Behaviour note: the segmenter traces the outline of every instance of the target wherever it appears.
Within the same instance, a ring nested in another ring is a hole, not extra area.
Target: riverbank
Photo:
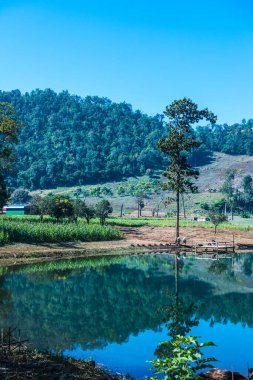
[[[34,351],[25,350],[20,352],[16,351],[3,356],[0,353],[0,379],[27,379],[36,380],[40,379],[63,380],[134,380],[132,377],[119,374],[113,374],[103,367],[98,365],[92,360],[80,360]],[[231,379],[238,380],[249,380],[253,377],[247,377],[240,373],[215,368],[207,372],[201,374],[201,378],[208,380],[214,379],[217,380]]]
[[[88,257],[102,255],[116,255],[134,253],[139,253],[149,251],[153,251],[161,244],[166,244],[173,243],[175,230],[173,227],[155,227],[151,226],[129,227],[113,227],[123,233],[125,239],[109,241],[60,243],[27,244],[23,243],[7,245],[0,247],[0,265],[12,265],[43,261],[47,260],[68,259],[83,257]],[[213,229],[209,229],[200,227],[185,227],[181,229],[181,236],[187,238],[187,243],[191,244],[196,240],[204,240],[231,241],[233,237],[236,244],[244,244],[253,245],[253,231],[243,231],[227,229],[219,229],[215,235]]]
[[[42,379],[61,380],[65,379],[72,380],[77,380],[81,379],[90,380],[124,380],[128,378],[117,374],[113,374],[100,366],[96,365],[94,361],[84,361],[52,355],[47,353],[40,353],[33,351],[29,351],[16,352],[8,355],[0,356],[0,379]]]

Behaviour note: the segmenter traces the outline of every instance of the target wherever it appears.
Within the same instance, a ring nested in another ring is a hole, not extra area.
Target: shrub
[[[249,212],[244,210],[244,211],[241,212],[240,215],[242,218],[250,218],[250,213]]]
[[[207,346],[214,346],[213,342],[199,343],[198,341],[198,337],[189,335],[187,336],[178,335],[170,341],[161,343],[167,346],[167,349],[170,355],[163,358],[156,359],[151,361],[152,365],[152,370],[157,374],[164,374],[164,377],[153,377],[147,379],[154,380],[162,379],[167,380],[181,379],[179,380],[198,379],[203,379],[197,374],[200,370],[213,368],[212,362],[217,360],[214,358],[204,358],[201,349]]]

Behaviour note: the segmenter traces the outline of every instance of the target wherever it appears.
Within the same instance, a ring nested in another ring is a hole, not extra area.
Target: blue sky
[[[0,34],[1,38],[0,61],[0,89],[5,90],[19,89],[23,92],[38,88],[51,88],[57,91],[68,89],[70,93],[83,96],[90,95],[106,96],[114,101],[125,101],[149,114],[161,113],[167,104],[176,99],[186,96],[191,98],[203,107],[207,106],[218,115],[218,121],[222,123],[232,123],[253,117],[253,0],[183,0],[179,1],[161,0],[152,1],[134,0],[0,0]]]

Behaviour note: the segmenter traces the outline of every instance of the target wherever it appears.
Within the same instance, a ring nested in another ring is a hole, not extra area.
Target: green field
[[[175,227],[176,223],[175,218],[144,218],[146,217],[136,218],[133,217],[129,218],[111,217],[107,219],[107,224],[113,226],[125,226],[134,227],[143,226],[166,227]],[[253,220],[249,220],[252,222],[244,223],[235,223],[227,222],[220,224],[218,228],[221,229],[247,230],[253,230]],[[197,222],[186,219],[180,219],[180,227],[190,227],[215,228],[211,222]]]
[[[121,239],[122,236],[121,232],[108,226],[101,226],[97,224],[88,225],[83,222],[77,223],[54,223],[49,219],[41,224],[38,217],[28,217],[24,216],[22,217],[2,217],[0,220],[0,243],[2,244],[19,242],[17,243],[53,243],[77,241],[85,242],[96,241],[104,241]]]

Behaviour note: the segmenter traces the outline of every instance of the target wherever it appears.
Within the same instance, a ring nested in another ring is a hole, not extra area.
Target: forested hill
[[[243,120],[241,124],[234,124],[230,126],[226,124],[222,125],[216,125],[212,127],[201,127],[197,128],[197,133],[199,140],[203,142],[204,146],[212,151],[220,152],[235,155],[253,155],[253,118],[247,121]]]
[[[164,167],[164,161],[156,146],[157,140],[168,132],[161,115],[151,117],[138,111],[133,111],[131,105],[124,103],[113,103],[109,99],[89,96],[85,98],[71,95],[66,91],[58,94],[48,88],[47,90],[37,90],[22,95],[19,90],[8,92],[0,91],[0,102],[8,102],[14,105],[18,116],[24,125],[20,131],[19,142],[16,147],[17,165],[17,176],[8,179],[8,184],[15,187],[19,186],[33,190],[39,188],[50,188],[61,186],[82,185],[89,183],[107,182],[130,176],[142,175],[154,169]],[[213,127],[198,127],[196,133],[199,140],[203,141],[203,145],[194,153],[192,162],[196,165],[206,163],[209,156],[215,151],[231,154],[253,155],[253,119],[232,126],[224,125],[217,125]]]
[[[148,169],[161,168],[162,158],[156,146],[156,142],[165,132],[161,116],[150,117],[138,111],[133,111],[131,106],[125,103],[116,104],[105,98],[93,97],[89,96],[85,98],[70,95],[67,91],[57,94],[48,88],[47,90],[36,90],[23,95],[17,90],[9,92],[0,92],[0,101],[9,102],[15,106],[18,117],[23,122],[24,126],[20,131],[19,142],[16,148],[17,158],[17,178],[9,181],[12,186],[20,186],[31,189],[83,184],[101,181],[108,181],[124,177],[145,174]]]

